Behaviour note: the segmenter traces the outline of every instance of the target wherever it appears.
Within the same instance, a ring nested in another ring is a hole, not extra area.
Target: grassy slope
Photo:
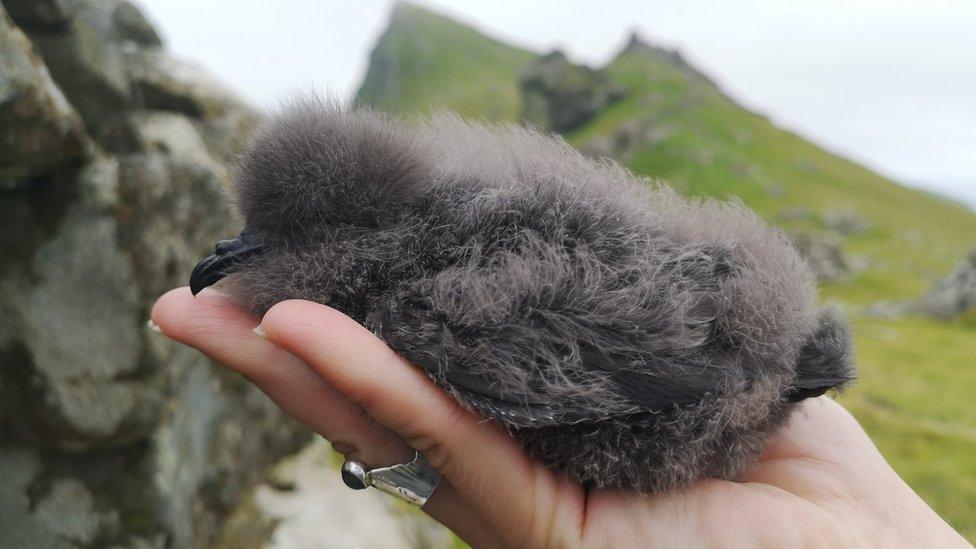
[[[895,184],[862,167],[831,154],[735,105],[702,78],[646,52],[624,52],[607,67],[612,76],[629,87],[630,96],[568,139],[578,146],[611,133],[625,121],[646,117],[665,129],[665,138],[633,154],[628,165],[636,173],[663,178],[689,195],[735,196],[771,220],[784,208],[803,206],[813,210],[852,209],[869,220],[873,229],[844,243],[850,252],[868,258],[868,268],[849,280],[824,286],[822,296],[844,302],[854,314],[859,306],[877,301],[917,297],[928,287],[933,276],[945,273],[976,241],[976,215],[961,206]],[[844,404],[859,418],[896,469],[950,522],[976,540],[976,477],[976,409],[971,405],[976,387],[976,318],[947,323],[918,318],[891,320],[855,317],[855,330],[861,378],[857,387],[842,397]]]
[[[438,108],[447,108],[467,117],[517,121],[520,111],[518,76],[519,68],[535,57],[531,52],[502,44],[452,20],[405,3],[397,3],[394,7],[390,24],[371,55],[368,71],[356,98],[357,102],[402,112],[424,112]]]
[[[789,132],[773,127],[767,120],[732,103],[707,81],[649,52],[632,52],[628,49],[610,64],[607,71],[631,90],[628,98],[612,107],[597,120],[568,138],[577,146],[611,132],[628,120],[644,117],[663,129],[667,137],[633,155],[628,166],[637,173],[665,179],[687,194],[739,197],[754,209],[772,219],[784,208],[802,206],[818,211],[850,208],[869,219],[874,230],[847,243],[852,252],[868,256],[870,268],[852,281],[827,288],[827,295],[855,304],[871,303],[879,299],[913,298],[924,291],[934,275],[945,272],[975,243],[976,215],[961,206],[895,184],[851,162],[831,154]]]
[[[841,400],[860,419],[891,463],[920,494],[970,539],[976,539],[976,477],[976,409],[971,404],[976,387],[976,316],[947,323],[917,318],[883,320],[857,316],[857,307],[879,300],[912,298],[922,293],[934,277],[945,273],[976,241],[976,215],[960,206],[895,184],[862,167],[827,152],[731,102],[710,83],[662,54],[629,48],[607,67],[610,76],[628,87],[628,97],[567,139],[580,146],[612,134],[623,124],[637,118],[650,119],[665,137],[631,155],[628,165],[636,173],[665,179],[686,194],[724,197],[736,196],[772,221],[783,208],[802,206],[817,212],[850,208],[871,221],[871,231],[845,241],[849,252],[867,258],[869,267],[849,280],[824,286],[822,296],[846,303],[854,316],[861,381]],[[433,105],[446,106],[470,117],[513,120],[518,114],[517,71],[532,54],[502,45],[450,20],[403,4],[398,6],[389,32],[380,41],[358,99],[400,112],[422,111]],[[401,68],[393,83],[383,83],[376,62],[394,57]],[[795,222],[816,229],[818,221]]]

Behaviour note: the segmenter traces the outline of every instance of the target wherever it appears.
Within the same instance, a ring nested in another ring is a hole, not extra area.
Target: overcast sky
[[[541,52],[560,47],[574,60],[598,66],[611,58],[622,46],[630,30],[637,30],[648,39],[677,48],[740,102],[829,149],[845,155],[899,181],[928,188],[976,204],[976,0],[595,0],[492,0],[423,0],[416,2],[471,24],[488,35]],[[202,63],[258,106],[270,107],[291,91],[314,88],[351,98],[364,75],[369,52],[388,21],[390,0],[137,0],[157,25],[171,51]]]

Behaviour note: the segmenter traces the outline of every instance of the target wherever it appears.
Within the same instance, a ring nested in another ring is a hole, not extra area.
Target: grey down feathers
[[[519,127],[478,125],[446,114],[423,121],[404,122],[367,110],[347,111],[309,99],[285,108],[257,132],[241,158],[233,192],[245,221],[247,241],[260,243],[259,251],[223,267],[224,288],[257,315],[283,299],[302,298],[333,306],[366,326],[470,410],[504,424],[533,457],[589,486],[663,492],[703,477],[734,478],[758,456],[767,437],[783,423],[796,403],[854,378],[849,327],[837,312],[816,307],[810,271],[784,236],[739,204],[687,199],[656,183],[640,180],[611,163],[588,160],[559,139]]]

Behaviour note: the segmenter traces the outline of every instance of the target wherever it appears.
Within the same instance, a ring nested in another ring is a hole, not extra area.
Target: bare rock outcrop
[[[569,132],[587,123],[598,113],[622,97],[625,90],[620,86],[611,82],[602,71],[571,63],[561,51],[557,50],[540,57],[522,70],[519,81],[524,120],[539,127],[560,133]]]
[[[849,209],[838,209],[825,212],[822,216],[822,220],[826,229],[831,230],[842,235],[859,235],[868,231],[871,227],[870,222],[856,211]]]
[[[662,124],[652,118],[635,118],[623,123],[608,135],[595,137],[591,139],[580,148],[583,153],[596,158],[612,158],[624,164],[629,163],[636,152],[645,150],[670,137],[675,132],[670,125]]]
[[[30,41],[5,13],[0,12],[0,189],[28,185],[32,180],[55,173],[81,161],[87,144],[87,139],[80,119],[51,77],[44,63],[35,52]]]
[[[818,280],[822,282],[840,280],[848,276],[856,269],[856,265],[843,249],[841,237],[831,233],[816,233],[805,231],[792,231],[789,236],[797,250],[810,266]]]
[[[926,295],[910,306],[910,311],[944,318],[950,318],[971,311],[976,311],[976,249],[974,249],[954,267],[948,276],[937,281]]]
[[[217,536],[222,518],[267,464],[296,449],[306,437],[253,387],[191,350],[178,347],[144,327],[153,300],[170,287],[182,284],[195,261],[207,253],[215,240],[236,232],[221,186],[227,181],[227,162],[258,115],[197,67],[171,58],[162,50],[158,34],[128,0],[0,0],[0,363],[0,479],[0,547],[127,546],[184,547],[205,545]]]

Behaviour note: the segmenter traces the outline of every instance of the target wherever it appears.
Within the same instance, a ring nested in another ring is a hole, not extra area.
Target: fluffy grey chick
[[[757,457],[767,436],[784,422],[796,402],[849,382],[854,376],[849,328],[836,312],[816,308],[810,271],[780,232],[770,228],[739,204],[685,199],[663,187],[637,179],[616,166],[587,160],[559,139],[511,126],[481,126],[448,115],[409,125],[370,111],[346,111],[314,101],[298,101],[275,116],[254,136],[239,165],[233,194],[247,225],[239,239],[224,242],[195,269],[190,281],[194,293],[224,277],[225,288],[256,315],[280,301],[299,297],[333,306],[365,325],[469,409],[505,424],[532,456],[590,486],[665,491],[702,477],[734,478]]]

